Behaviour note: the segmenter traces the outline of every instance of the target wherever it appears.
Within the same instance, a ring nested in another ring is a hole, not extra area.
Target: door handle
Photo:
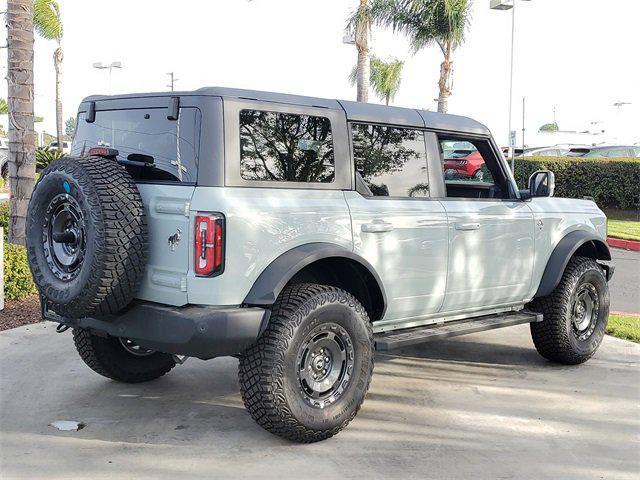
[[[381,233],[388,232],[394,229],[393,224],[387,222],[381,221],[375,221],[366,224],[362,224],[361,231],[365,233]]]
[[[477,230],[480,228],[480,223],[455,223],[455,229],[464,231]]]

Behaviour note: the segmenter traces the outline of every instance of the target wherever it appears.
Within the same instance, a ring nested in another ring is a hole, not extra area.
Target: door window
[[[424,135],[422,131],[413,129],[354,123],[351,127],[356,175],[364,181],[371,195],[376,196],[399,197],[427,197],[429,193],[426,154]]]
[[[508,180],[501,169],[499,161],[490,144],[487,140],[479,139],[470,139],[438,135],[442,166],[447,197],[474,198],[509,198]],[[452,145],[460,145],[463,141],[471,146],[464,150],[452,148]]]

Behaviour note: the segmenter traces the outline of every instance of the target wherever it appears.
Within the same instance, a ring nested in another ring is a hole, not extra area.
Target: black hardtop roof
[[[84,98],[83,102],[128,99],[150,97],[197,96],[214,96],[226,98],[236,98],[269,102],[301,105],[340,110],[344,110],[348,121],[356,121],[414,127],[423,127],[446,131],[486,135],[490,133],[486,126],[468,117],[440,113],[424,110],[381,105],[377,104],[331,99],[253,90],[221,87],[206,87],[191,91],[184,91],[145,93],[137,93],[117,95],[95,95]]]

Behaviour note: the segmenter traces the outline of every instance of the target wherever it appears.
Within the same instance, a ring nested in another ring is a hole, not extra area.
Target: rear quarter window
[[[198,108],[181,108],[177,120],[167,120],[167,108],[161,108],[97,111],[94,122],[86,122],[85,112],[78,116],[77,128],[72,147],[72,156],[86,156],[92,147],[109,147],[119,151],[118,159],[126,161],[133,154],[143,154],[153,158],[152,166],[141,167],[131,166],[126,167],[136,180],[147,181],[156,180],[195,183],[197,179],[200,127],[200,113]]]
[[[240,115],[240,173],[243,180],[300,182],[311,183],[329,183],[334,181],[335,169],[333,139],[330,120],[325,117],[288,113],[253,110],[241,110]]]

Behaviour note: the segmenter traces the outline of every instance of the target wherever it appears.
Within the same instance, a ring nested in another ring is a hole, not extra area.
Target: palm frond
[[[387,102],[392,101],[400,88],[402,71],[404,64],[405,63],[397,59],[393,59],[389,61],[385,61],[376,57],[372,57],[371,62],[371,85],[376,95],[382,100]]]
[[[389,101],[393,100],[399,89],[401,82],[401,78],[404,62],[397,59],[386,61],[372,55],[370,62],[370,83],[375,93],[380,99]],[[357,84],[357,65],[355,65],[352,70],[349,76],[349,81],[351,85]]]
[[[7,114],[8,112],[8,105],[7,101],[4,98],[0,98],[0,114]]]
[[[361,45],[367,43],[373,21],[371,2],[368,0],[367,1],[361,2],[348,18],[345,30],[346,34],[353,37],[357,45]]]
[[[42,38],[59,42],[61,41],[63,34],[63,27],[58,3],[54,0],[34,0],[34,29]]]
[[[348,79],[351,86],[355,86],[357,83],[357,79],[358,67],[356,63],[352,69],[349,75]]]
[[[372,14],[377,24],[389,27],[395,31],[406,35],[414,52],[434,43],[443,44],[450,42],[454,49],[464,41],[464,35],[470,20],[471,0],[374,0],[372,8]]]

